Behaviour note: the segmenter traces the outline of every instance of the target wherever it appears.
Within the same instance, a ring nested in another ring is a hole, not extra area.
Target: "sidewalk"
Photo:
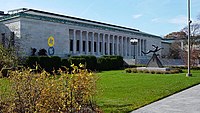
[[[161,100],[148,105],[136,110],[130,113],[200,113],[200,85],[198,85],[193,87],[178,93],[168,97]]]

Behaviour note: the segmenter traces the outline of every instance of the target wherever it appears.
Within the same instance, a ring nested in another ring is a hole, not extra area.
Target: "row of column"
[[[79,54],[83,54],[97,55],[120,55],[124,57],[133,56],[134,54],[133,49],[133,45],[131,45],[130,40],[132,38],[128,37],[115,35],[100,33],[99,33],[84,31],[79,30],[69,29],[70,48],[70,53],[72,53],[74,55]],[[142,52],[139,51],[146,51],[146,40],[140,39],[138,39],[138,43],[136,47],[138,52],[138,55],[136,51],[136,55],[138,56],[142,56]]]

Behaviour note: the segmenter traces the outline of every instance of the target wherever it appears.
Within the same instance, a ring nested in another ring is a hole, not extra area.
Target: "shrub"
[[[155,71],[153,70],[150,71],[151,74],[155,74]]]
[[[53,67],[55,71],[59,70],[59,69],[61,66],[61,58],[57,56],[52,56],[51,58],[50,56],[53,66]]]
[[[119,69],[123,67],[123,62],[124,64],[123,57],[119,56],[104,56],[102,57],[107,58],[111,60],[111,63],[115,65],[112,65],[112,69]]]
[[[171,74],[171,72],[169,71],[165,71],[164,74]]]
[[[97,68],[97,58],[94,56],[80,56],[80,57],[85,59],[86,63],[87,64],[85,64],[87,69],[94,70],[98,69]]]
[[[2,68],[0,72],[0,78],[4,77],[8,77],[9,76],[9,72],[13,69],[9,68]]]
[[[155,71],[156,74],[163,74],[163,71]]]
[[[142,72],[146,73],[149,73],[149,70],[145,70]]]
[[[119,56],[105,56],[101,57],[97,59],[98,69],[101,70],[114,70],[119,69],[123,67],[123,57]]]
[[[133,73],[137,73],[139,71],[135,68],[132,68],[131,71]]]
[[[71,64],[73,64],[77,66],[81,63],[81,64],[85,64],[85,62],[86,62],[84,58],[77,58],[71,57],[73,58],[69,58],[70,65]]]
[[[131,68],[126,68],[125,71],[127,73],[131,73]]]
[[[4,67],[11,67],[17,65],[18,61],[18,59],[15,53],[15,50],[11,48],[4,48],[0,43],[0,70]]]
[[[31,56],[27,58],[26,61],[26,66],[30,67],[30,68],[34,69],[35,67],[39,62],[39,58],[35,56]]]
[[[72,66],[73,70],[71,74],[67,74],[67,72],[60,72],[61,75],[59,77],[56,75],[52,76],[48,73],[44,71],[41,73],[33,73],[32,70],[26,69],[19,71],[13,71],[9,79],[11,86],[11,91],[6,93],[8,98],[3,98],[4,94],[0,93],[0,112],[16,112],[23,113],[28,112],[32,113],[37,112],[45,113],[50,112],[83,112],[81,113],[88,112],[95,112],[97,109],[94,104],[92,98],[95,93],[95,87],[97,79],[94,74],[85,70],[78,69],[78,66]],[[79,66],[82,67],[82,65]]]
[[[140,73],[143,73],[145,71],[143,70],[136,70]]]
[[[111,69],[111,65],[109,61],[111,60],[108,58],[101,57],[97,59],[98,69],[98,70],[102,71],[103,70],[110,70]]]
[[[41,67],[41,68],[50,73],[52,73],[53,69],[53,64],[54,66],[53,61],[50,57],[46,56],[42,56],[40,57],[39,58],[39,64]]]
[[[62,71],[66,71],[67,68],[70,68],[70,63],[68,59],[62,59],[61,62],[61,69]]]

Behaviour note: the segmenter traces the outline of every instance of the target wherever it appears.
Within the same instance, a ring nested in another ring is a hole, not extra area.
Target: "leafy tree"
[[[0,70],[4,67],[10,67],[15,65],[16,63],[17,65],[17,61],[18,61],[13,48],[4,48],[0,43]]]
[[[164,37],[167,39],[172,39],[176,40],[171,44],[170,50],[170,54],[171,58],[177,58],[179,56],[183,56],[178,58],[183,58],[183,59],[185,62],[186,65],[187,63],[187,48],[182,48],[181,49],[180,42],[183,42],[183,45],[186,47],[187,43],[188,31],[188,26],[187,26],[182,29],[182,30],[178,32],[174,32],[170,33]],[[190,41],[191,45],[191,51],[190,49],[191,53],[191,65],[196,65],[196,60],[199,59],[200,53],[200,24],[198,23],[192,23],[190,27],[191,32],[190,36],[191,35]]]
[[[187,34],[183,31],[178,31],[180,32],[173,32],[166,35],[165,38],[170,39],[183,39],[187,38]]]

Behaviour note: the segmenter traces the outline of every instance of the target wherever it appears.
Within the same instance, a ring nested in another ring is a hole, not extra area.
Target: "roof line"
[[[138,31],[138,32],[141,31],[136,29],[125,27],[119,26],[117,25],[109,24],[101,22],[94,21],[86,19],[79,18],[75,17],[69,16],[58,14],[48,12],[44,11],[37,10],[33,9],[29,9],[23,12],[31,11],[41,13],[52,15],[57,16],[68,18],[73,19],[84,21],[90,22],[98,24],[106,25],[109,26],[116,27],[129,30]]]

